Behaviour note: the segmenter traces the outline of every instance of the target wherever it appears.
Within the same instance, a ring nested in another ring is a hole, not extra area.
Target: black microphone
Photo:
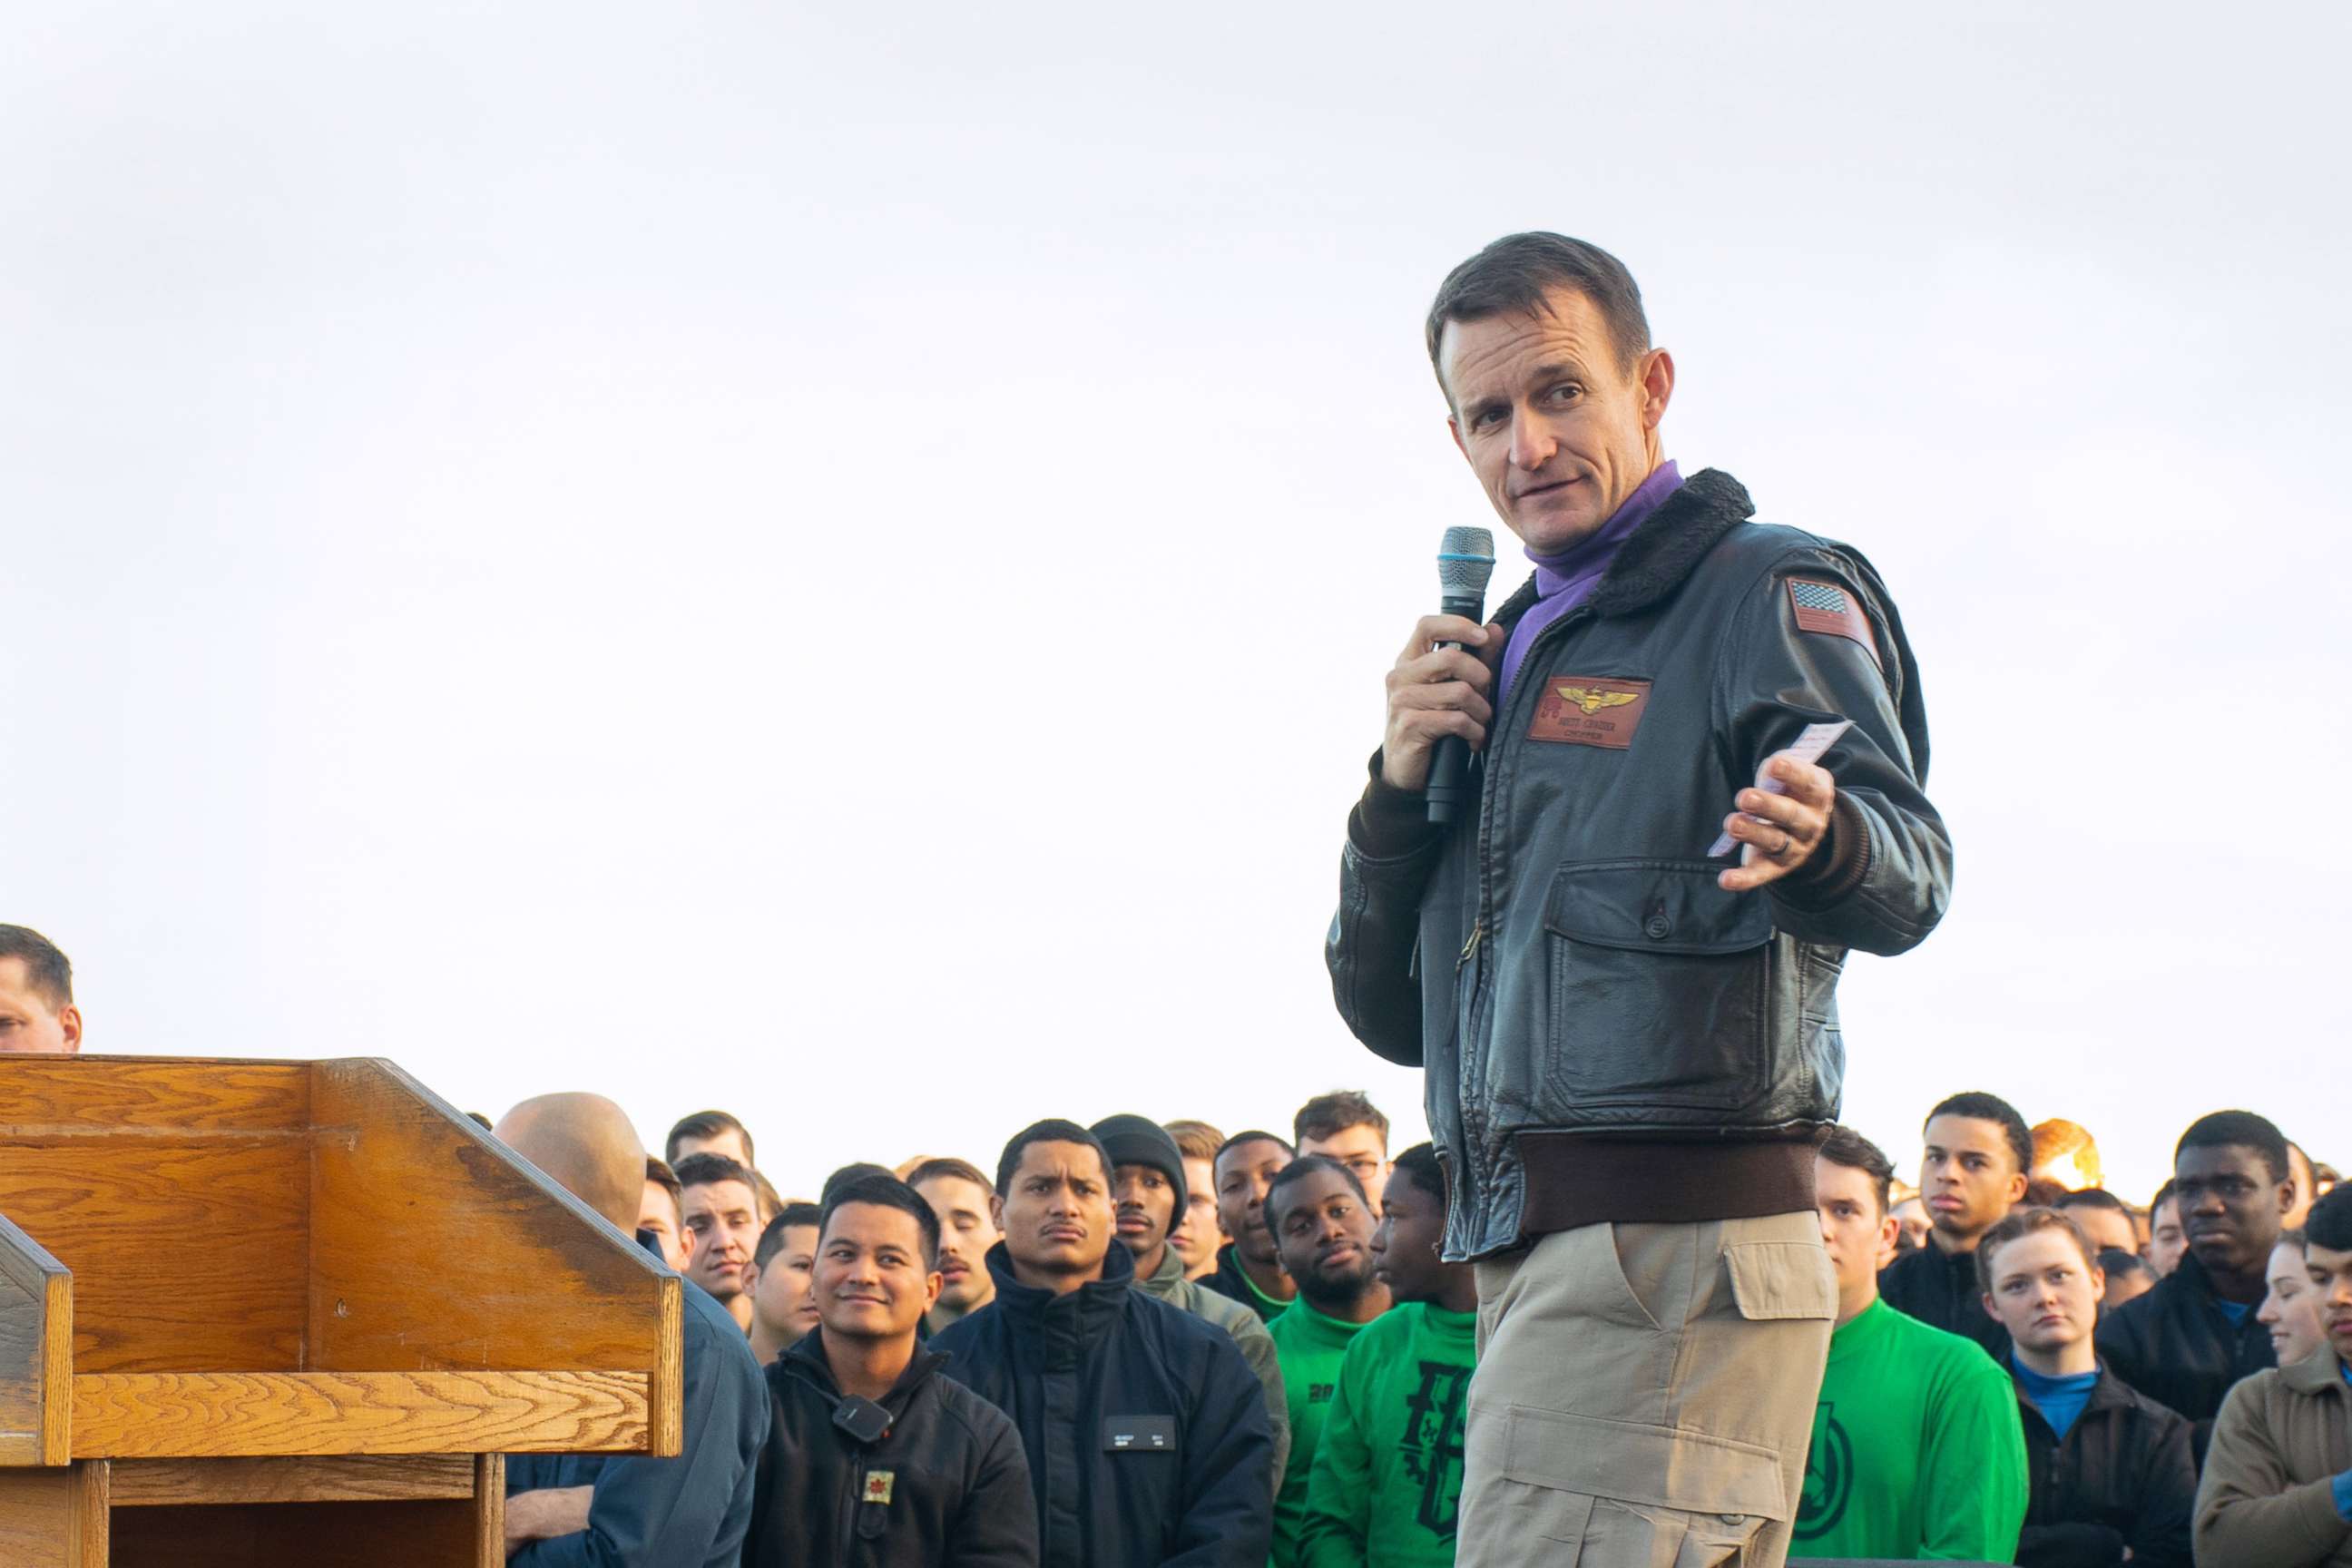
[[[1445,530],[1437,559],[1442,594],[1441,613],[1483,624],[1484,597],[1495,563],[1491,531],[1484,527],[1455,527]],[[1426,790],[1427,819],[1433,825],[1450,824],[1473,794],[1467,783],[1470,755],[1467,742],[1457,736],[1441,737],[1433,752]]]

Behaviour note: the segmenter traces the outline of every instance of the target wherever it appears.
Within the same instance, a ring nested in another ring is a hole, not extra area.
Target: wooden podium
[[[295,1563],[333,1568],[503,1563],[503,1455],[551,1451],[679,1452],[682,1285],[650,1256],[389,1062],[0,1056],[0,1563],[10,1568],[243,1568]]]

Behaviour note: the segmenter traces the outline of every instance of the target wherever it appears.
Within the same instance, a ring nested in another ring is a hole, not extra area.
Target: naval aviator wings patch
[[[1646,680],[1574,676],[1546,677],[1543,693],[1526,737],[1529,740],[1621,749],[1628,748],[1646,708],[1652,683]]]

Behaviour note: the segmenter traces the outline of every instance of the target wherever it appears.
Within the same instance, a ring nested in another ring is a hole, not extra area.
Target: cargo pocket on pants
[[[1824,1247],[1816,1242],[1760,1240],[1729,1243],[1724,1252],[1735,1301],[1741,1316],[1752,1321],[1783,1320],[1835,1320],[1837,1304],[1836,1279]]]

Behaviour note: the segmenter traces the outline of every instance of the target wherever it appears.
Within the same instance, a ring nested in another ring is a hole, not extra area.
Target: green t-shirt
[[[1306,1508],[1308,1482],[1318,1440],[1335,1395],[1345,1352],[1366,1326],[1319,1313],[1300,1297],[1266,1326],[1275,1342],[1287,1401],[1292,1442],[1283,1480],[1276,1500],[1272,1560],[1275,1568],[1294,1568],[1299,1560],[1298,1536]]]
[[[1932,1559],[2007,1563],[2014,1559],[2028,1502],[2026,1457],[2015,1389],[2008,1373],[1972,1341],[1929,1327],[1879,1300],[1833,1333],[1820,1394],[1791,1555],[1824,1558]]]
[[[1462,1479],[1466,1396],[1475,1362],[1475,1314],[1448,1311],[1425,1302],[1402,1304],[1368,1326],[1348,1346],[1316,1448],[1297,1558],[1302,1568],[1449,1568],[1454,1562]]]

